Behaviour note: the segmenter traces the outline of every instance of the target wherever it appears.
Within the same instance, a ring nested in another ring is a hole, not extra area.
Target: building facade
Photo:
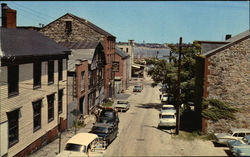
[[[2,27],[0,33],[1,37],[0,54],[0,123],[0,141],[1,145],[0,150],[1,156],[24,156],[29,154],[57,138],[58,132],[66,129],[67,121],[67,96],[67,57],[70,52],[71,51],[37,32],[23,29],[15,29],[11,23],[16,23],[16,18],[5,18],[4,16],[8,17],[9,7],[4,2],[2,5],[2,15],[3,19],[8,21],[2,21]],[[10,23],[11,28],[8,27]]]
[[[104,72],[104,76],[105,98],[113,98],[114,94],[114,74],[112,71],[112,62],[114,61],[115,49],[115,43],[116,37],[105,31],[87,20],[74,15],[69,13],[67,13],[61,17],[42,28],[39,32],[49,37],[57,42],[69,42],[90,41],[101,42],[104,48],[104,52],[106,60],[106,63]]]

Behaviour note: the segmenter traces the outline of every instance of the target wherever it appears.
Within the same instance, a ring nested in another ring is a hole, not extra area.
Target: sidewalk
[[[34,153],[29,156],[31,157],[55,157],[57,153],[58,155],[59,149],[59,138],[57,138],[57,139],[43,147]],[[66,143],[74,134],[75,130],[74,127],[64,131],[61,135],[61,153],[64,150]],[[90,131],[92,127],[94,122],[95,122],[95,116],[93,115],[89,115],[85,120],[85,122],[86,126],[77,130],[77,133],[85,132],[89,132]]]

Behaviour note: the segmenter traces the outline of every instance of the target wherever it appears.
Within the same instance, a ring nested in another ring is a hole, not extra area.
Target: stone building
[[[249,30],[246,31],[226,40],[224,45],[218,47],[203,54],[204,57],[205,55],[204,74],[203,97],[208,98],[213,98],[221,100],[226,102],[240,109],[240,111],[235,114],[237,121],[231,121],[221,120],[215,123],[208,121],[203,120],[203,128],[202,128],[204,132],[222,131],[226,131],[232,128],[250,128],[250,109],[249,84],[250,64],[249,60],[250,56],[250,35]]]
[[[129,85],[128,82],[129,84],[129,64],[130,56],[117,47],[116,46],[115,53],[115,60],[113,64],[113,70],[115,73],[115,94],[118,94],[127,89]]]
[[[114,61],[115,53],[115,43],[116,37],[105,31],[87,20],[74,15],[69,13],[67,13],[56,20],[43,27],[39,32],[49,37],[57,42],[73,42],[90,41],[101,42],[104,48],[104,52],[106,60],[104,75],[105,98],[113,98],[114,94],[114,74],[112,71],[112,62]]]
[[[16,22],[16,18],[9,18],[9,8],[6,3],[2,3],[2,27],[0,31],[1,40],[0,49],[0,144],[0,156],[25,156],[29,154],[57,138],[60,127],[62,131],[66,129],[67,121],[67,96],[67,58],[70,52],[70,50],[58,44],[49,38],[42,35],[38,32],[24,29],[17,29],[14,27]],[[11,14],[14,12],[12,9]]]
[[[68,121],[69,127],[72,127],[72,123],[74,119],[71,115],[71,111],[75,109],[79,110],[82,116],[92,113],[97,106],[102,104],[105,97],[104,88],[104,68],[106,63],[103,46],[100,42],[80,41],[82,42],[60,42],[60,44],[72,50],[70,57],[69,55],[68,68],[68,91],[69,89],[68,98],[68,117],[69,117]]]

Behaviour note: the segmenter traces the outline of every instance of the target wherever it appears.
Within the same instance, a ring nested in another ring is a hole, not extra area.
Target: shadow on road
[[[148,127],[157,129],[158,130],[162,131],[171,135],[173,134],[171,131],[171,129],[167,130],[169,129],[165,129],[154,126],[146,125],[144,125],[144,127]]]
[[[154,103],[150,103],[146,104],[140,104],[134,107],[136,107],[146,109],[156,109],[160,111],[161,105],[162,104]]]

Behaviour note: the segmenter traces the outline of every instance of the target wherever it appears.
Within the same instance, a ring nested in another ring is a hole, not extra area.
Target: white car
[[[176,117],[175,113],[171,112],[162,112],[164,113],[160,113],[159,116],[160,121],[158,125],[159,128],[164,127],[175,127],[176,125]]]
[[[216,140],[217,143],[220,144],[227,145],[228,141],[231,140],[239,140],[246,136],[246,135],[250,135],[250,129],[246,129],[242,128],[243,129],[231,129],[229,133],[214,133]]]
[[[176,114],[176,110],[174,106],[170,104],[165,104],[167,105],[162,105],[162,107],[160,111],[160,114],[164,112],[174,112],[172,113]]]
[[[92,133],[79,133],[70,138],[66,144],[65,149],[64,151],[57,155],[57,157],[89,157],[93,156],[98,157],[103,157],[104,148],[104,144],[100,141],[97,135]]]
[[[128,101],[124,100],[118,100],[114,105],[115,109],[117,109],[119,111],[124,112],[122,111],[127,111],[130,107],[130,105]]]
[[[166,94],[162,94],[161,98],[161,102],[167,102],[168,98],[168,95]]]

